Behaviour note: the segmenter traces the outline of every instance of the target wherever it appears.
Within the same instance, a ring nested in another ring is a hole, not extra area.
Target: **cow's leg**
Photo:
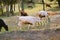
[[[6,25],[5,24],[4,28],[7,32],[8,30],[8,26]]]
[[[34,27],[38,27],[39,25],[39,23],[37,22],[35,22]]]
[[[23,22],[19,22],[18,25],[19,27],[16,28],[21,30],[22,24],[22,23]]]
[[[33,23],[32,27],[35,28],[36,28],[36,23]]]
[[[29,23],[28,28],[29,31],[31,27],[31,26]]]

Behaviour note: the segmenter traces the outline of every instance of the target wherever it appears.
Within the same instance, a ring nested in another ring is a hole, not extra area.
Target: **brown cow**
[[[28,15],[23,9],[21,12],[21,16],[28,16]]]

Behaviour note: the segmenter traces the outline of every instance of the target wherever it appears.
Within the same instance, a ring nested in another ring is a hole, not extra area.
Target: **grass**
[[[26,6],[25,10],[28,13],[28,15],[35,15],[36,12],[43,10],[43,7],[42,4],[35,4],[35,7],[31,9],[31,8],[27,8]],[[51,5],[52,6],[52,8],[46,8],[46,10],[49,10],[49,11],[56,11],[56,12],[60,12],[59,8],[56,8],[57,4],[54,5]],[[9,26],[9,31],[19,30],[17,29],[17,26],[16,27],[11,25],[11,26]],[[16,15],[19,15],[18,8],[17,8],[18,7],[16,3],[16,10],[14,12]],[[8,20],[7,18],[9,18],[10,17],[2,16],[0,18],[3,18],[4,20],[7,19]],[[26,25],[22,27],[23,30],[27,30],[27,26]],[[5,32],[4,28],[2,28],[2,32]],[[12,24],[9,21],[8,23]],[[39,29],[39,27],[35,29]],[[5,12],[5,9],[4,9],[4,12]],[[12,19],[9,19],[9,20],[12,20]],[[40,28],[43,28],[42,26]],[[44,23],[42,25],[44,25]],[[32,29],[34,29],[33,27]],[[58,11],[57,10],[58,10]],[[13,19],[14,20],[14,19]]]
[[[17,30],[20,30],[20,27],[17,26],[17,24],[15,25],[15,24],[13,24],[15,22],[15,18],[13,17],[14,19],[12,19],[11,17],[3,18],[6,22],[8,24],[8,28],[9,28],[9,33],[10,31],[17,31]],[[42,24],[43,26],[41,26],[41,24],[38,26],[36,25],[36,27],[30,27],[30,29],[42,29],[42,28],[45,28],[46,25],[45,24],[47,24],[47,23],[45,23],[46,21],[43,20]],[[28,25],[24,25],[21,27],[22,28],[21,31],[27,31],[28,30]],[[6,32],[4,28],[2,28],[2,33]],[[13,20],[11,21],[11,19]],[[13,21],[14,21],[14,22]],[[44,23],[45,23],[45,24]]]

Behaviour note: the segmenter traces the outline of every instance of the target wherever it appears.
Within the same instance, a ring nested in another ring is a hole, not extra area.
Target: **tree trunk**
[[[9,18],[10,15],[9,14],[9,5],[6,5],[6,14]]]
[[[3,9],[2,5],[0,5],[0,9],[3,16]]]
[[[18,6],[19,14],[17,15],[21,15],[21,1],[23,0],[18,0]]]
[[[18,3],[18,9],[20,13],[20,3]]]
[[[60,0],[57,0],[59,8],[60,8]]]
[[[22,10],[24,10],[24,0],[22,0],[21,5]]]
[[[14,5],[14,12],[15,10],[15,3]]]
[[[44,12],[45,10],[45,5],[44,0],[42,0],[43,8]]]
[[[11,3],[10,8],[10,12],[13,16],[14,14],[13,9],[13,5]]]
[[[1,5],[2,9],[1,7],[2,14],[3,16],[3,7]]]

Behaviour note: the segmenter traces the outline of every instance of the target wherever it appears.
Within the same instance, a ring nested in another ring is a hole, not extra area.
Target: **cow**
[[[0,19],[0,33],[3,26],[5,30],[8,31],[8,24],[7,26],[3,19]]]
[[[45,3],[46,5],[46,7],[50,7],[51,9],[51,5],[47,3]]]
[[[52,16],[57,14],[57,12],[47,11],[40,11],[35,14],[41,17],[41,18],[49,16]]]
[[[35,14],[41,18],[49,16],[48,15],[47,11],[40,11]]]
[[[28,16],[28,14],[23,10],[21,10],[21,16]]]
[[[29,24],[28,30],[31,25],[34,27],[35,27],[37,22],[39,26],[40,21],[41,21],[40,17],[30,16],[19,16],[18,18],[19,22],[18,20],[18,25],[20,28],[21,30],[21,26],[24,24]]]
[[[59,14],[57,12],[47,11],[47,13],[50,17],[51,16]]]

